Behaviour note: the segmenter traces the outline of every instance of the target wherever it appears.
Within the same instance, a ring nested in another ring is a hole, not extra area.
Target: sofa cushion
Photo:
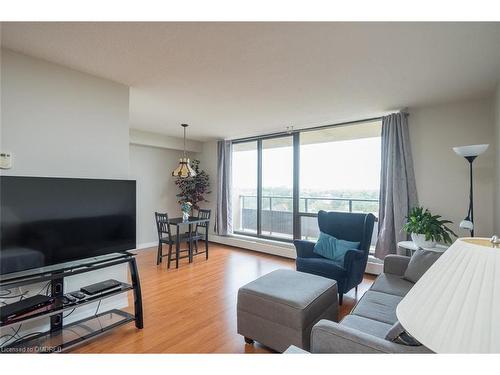
[[[363,296],[353,310],[352,314],[375,320],[392,325],[398,320],[396,316],[396,307],[403,298],[403,297],[375,291],[369,290]]]
[[[385,323],[375,320],[366,318],[361,316],[353,315],[347,315],[340,323],[340,324],[377,337],[381,338],[385,338],[392,326],[389,324]]]
[[[371,290],[404,297],[408,292],[415,284],[403,278],[403,277],[391,274],[383,273],[376,278],[370,289]]]
[[[442,252],[440,252],[429,250],[417,249],[413,255],[410,260],[407,268],[404,275],[405,279],[411,282],[416,283],[420,278],[434,263],[442,254]]]

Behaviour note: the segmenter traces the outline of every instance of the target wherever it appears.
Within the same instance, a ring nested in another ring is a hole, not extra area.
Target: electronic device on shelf
[[[48,296],[42,295],[36,295],[32,297],[25,298],[17,302],[11,303],[1,307],[0,312],[0,319],[2,323],[10,321],[37,310],[52,304],[54,302],[54,298]]]
[[[71,295],[71,294],[67,294],[62,297],[62,303],[65,304],[73,303],[77,301],[77,298]]]
[[[106,291],[117,288],[121,286],[121,283],[118,281],[113,279],[109,279],[101,282],[82,287],[80,290],[86,294],[89,295],[94,295]]]
[[[72,292],[68,294],[79,300],[83,299],[87,296],[83,293],[78,291],[74,291],[76,292]]]

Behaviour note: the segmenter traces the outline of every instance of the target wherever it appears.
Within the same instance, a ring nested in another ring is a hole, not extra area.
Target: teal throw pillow
[[[340,265],[343,266],[344,262],[344,257],[347,251],[353,249],[358,249],[360,244],[359,242],[354,242],[342,240],[335,238],[335,237],[322,232],[321,232],[318,240],[314,247],[313,252],[316,254],[331,260]]]

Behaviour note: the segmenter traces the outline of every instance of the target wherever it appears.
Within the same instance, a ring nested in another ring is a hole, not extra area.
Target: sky
[[[302,145],[300,151],[300,189],[309,190],[378,190],[380,183],[380,137],[349,140]],[[293,165],[292,146],[263,150],[263,188],[292,187],[292,171]],[[250,151],[236,151],[233,155],[233,190],[240,190],[256,189],[257,171],[256,165],[257,150]]]

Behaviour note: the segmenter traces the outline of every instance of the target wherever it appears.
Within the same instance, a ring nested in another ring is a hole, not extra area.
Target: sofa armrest
[[[295,246],[297,254],[297,257],[304,258],[315,258],[319,257],[318,255],[313,252],[314,247],[315,243],[310,241],[302,240],[294,240],[293,242]]]
[[[313,326],[311,334],[311,353],[431,353],[425,346],[407,346],[394,343],[389,341],[328,320],[320,320],[317,324]]]
[[[383,272],[400,276],[403,276],[406,270],[408,265],[411,258],[406,256],[390,254],[385,257],[384,262]]]

